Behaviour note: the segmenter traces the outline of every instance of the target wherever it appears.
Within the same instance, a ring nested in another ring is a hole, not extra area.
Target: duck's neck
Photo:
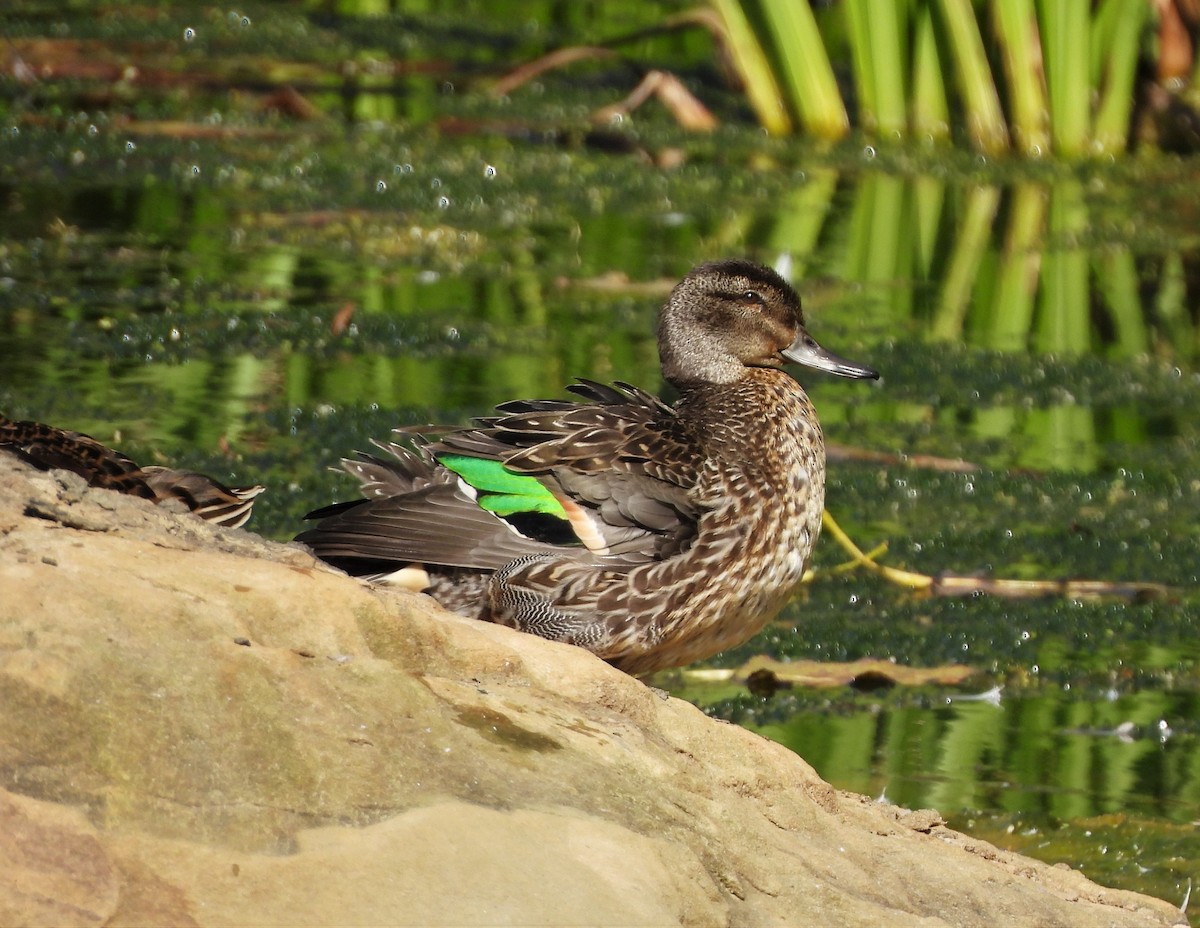
[[[693,429],[693,438],[711,453],[727,453],[749,461],[773,459],[773,465],[787,467],[800,464],[811,470],[824,471],[824,440],[814,407],[800,385],[784,372],[761,367],[743,371],[742,378],[731,384],[689,382],[677,385],[680,397],[676,405],[677,415]]]

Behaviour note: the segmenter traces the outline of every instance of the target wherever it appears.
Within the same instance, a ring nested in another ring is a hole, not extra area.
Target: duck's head
[[[732,383],[742,379],[750,367],[780,368],[790,362],[850,378],[879,378],[877,371],[842,358],[821,347],[806,331],[799,296],[775,271],[744,260],[728,260],[698,265],[673,289],[661,312],[658,325],[658,341],[664,377],[676,386],[691,383]]]

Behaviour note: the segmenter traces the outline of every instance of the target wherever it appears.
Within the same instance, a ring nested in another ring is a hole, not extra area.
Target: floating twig
[[[572,46],[553,51],[539,58],[518,67],[496,81],[491,88],[491,93],[496,96],[504,96],[541,74],[579,61],[614,57],[616,53],[607,48],[596,46]]]
[[[827,510],[822,517],[823,528],[851,557],[851,561],[823,571],[828,574],[841,573],[857,568],[864,568],[899,586],[937,596],[965,596],[981,593],[1013,599],[1025,599],[1058,596],[1071,599],[1092,600],[1111,597],[1132,601],[1167,598],[1174,594],[1170,586],[1151,582],[1088,580],[1021,580],[957,574],[946,572],[933,576],[882,565],[876,559],[888,550],[885,542],[865,554],[840,527]],[[804,578],[806,583],[817,574],[809,569]]]

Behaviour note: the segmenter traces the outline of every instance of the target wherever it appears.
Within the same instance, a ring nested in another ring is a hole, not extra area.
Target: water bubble
[[[197,176],[201,174],[201,169],[199,165],[191,165],[191,173],[193,176]]]
[[[484,170],[484,177],[489,179],[494,178],[497,174],[497,170],[492,164],[486,164]]]
[[[89,124],[87,130],[87,134],[93,137],[98,135],[99,130],[95,124]]]
[[[877,153],[875,148],[872,146],[865,146],[863,152],[864,157],[868,159],[874,159]]]
[[[446,81],[448,82],[443,82],[441,89],[442,93],[449,95],[455,93],[455,86],[452,82]]]
[[[442,185],[442,181],[436,177],[431,180],[430,185],[431,189],[439,189]]]
[[[190,42],[194,41],[197,35],[195,29],[191,27],[186,27],[183,32],[183,38],[185,42]]]
[[[137,146],[134,142],[130,140],[125,143],[125,149],[127,153],[131,153],[135,151]]]
[[[445,196],[441,196],[438,200],[438,207],[442,209],[448,208],[451,204],[451,199]]]
[[[377,181],[376,188],[376,192],[381,194],[387,191],[387,185],[385,181],[381,179]]]
[[[251,19],[247,16],[242,16],[240,21],[240,25],[244,28],[250,27],[251,23]]]

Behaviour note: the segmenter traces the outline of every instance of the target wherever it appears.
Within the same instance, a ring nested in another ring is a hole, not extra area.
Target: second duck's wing
[[[255,499],[266,489],[263,485],[231,488],[204,474],[151,465],[140,468],[139,474],[153,492],[156,501],[161,502],[170,499],[179,500],[196,515],[208,521],[233,528],[240,528],[250,518]]]
[[[91,485],[113,489],[150,499],[154,498],[153,492],[140,477],[140,468],[133,460],[84,434],[29,420],[16,421],[0,416],[0,446],[41,470],[60,469],[76,473]]]
[[[203,474],[156,466],[140,466],[130,458],[87,435],[34,421],[12,421],[0,415],[0,448],[10,451],[29,463],[44,470],[59,469],[72,471],[87,481],[90,486],[107,489],[159,502],[170,499],[180,500],[196,515],[209,521],[234,528],[240,527],[249,519],[255,498],[265,490],[262,486],[230,488]]]

